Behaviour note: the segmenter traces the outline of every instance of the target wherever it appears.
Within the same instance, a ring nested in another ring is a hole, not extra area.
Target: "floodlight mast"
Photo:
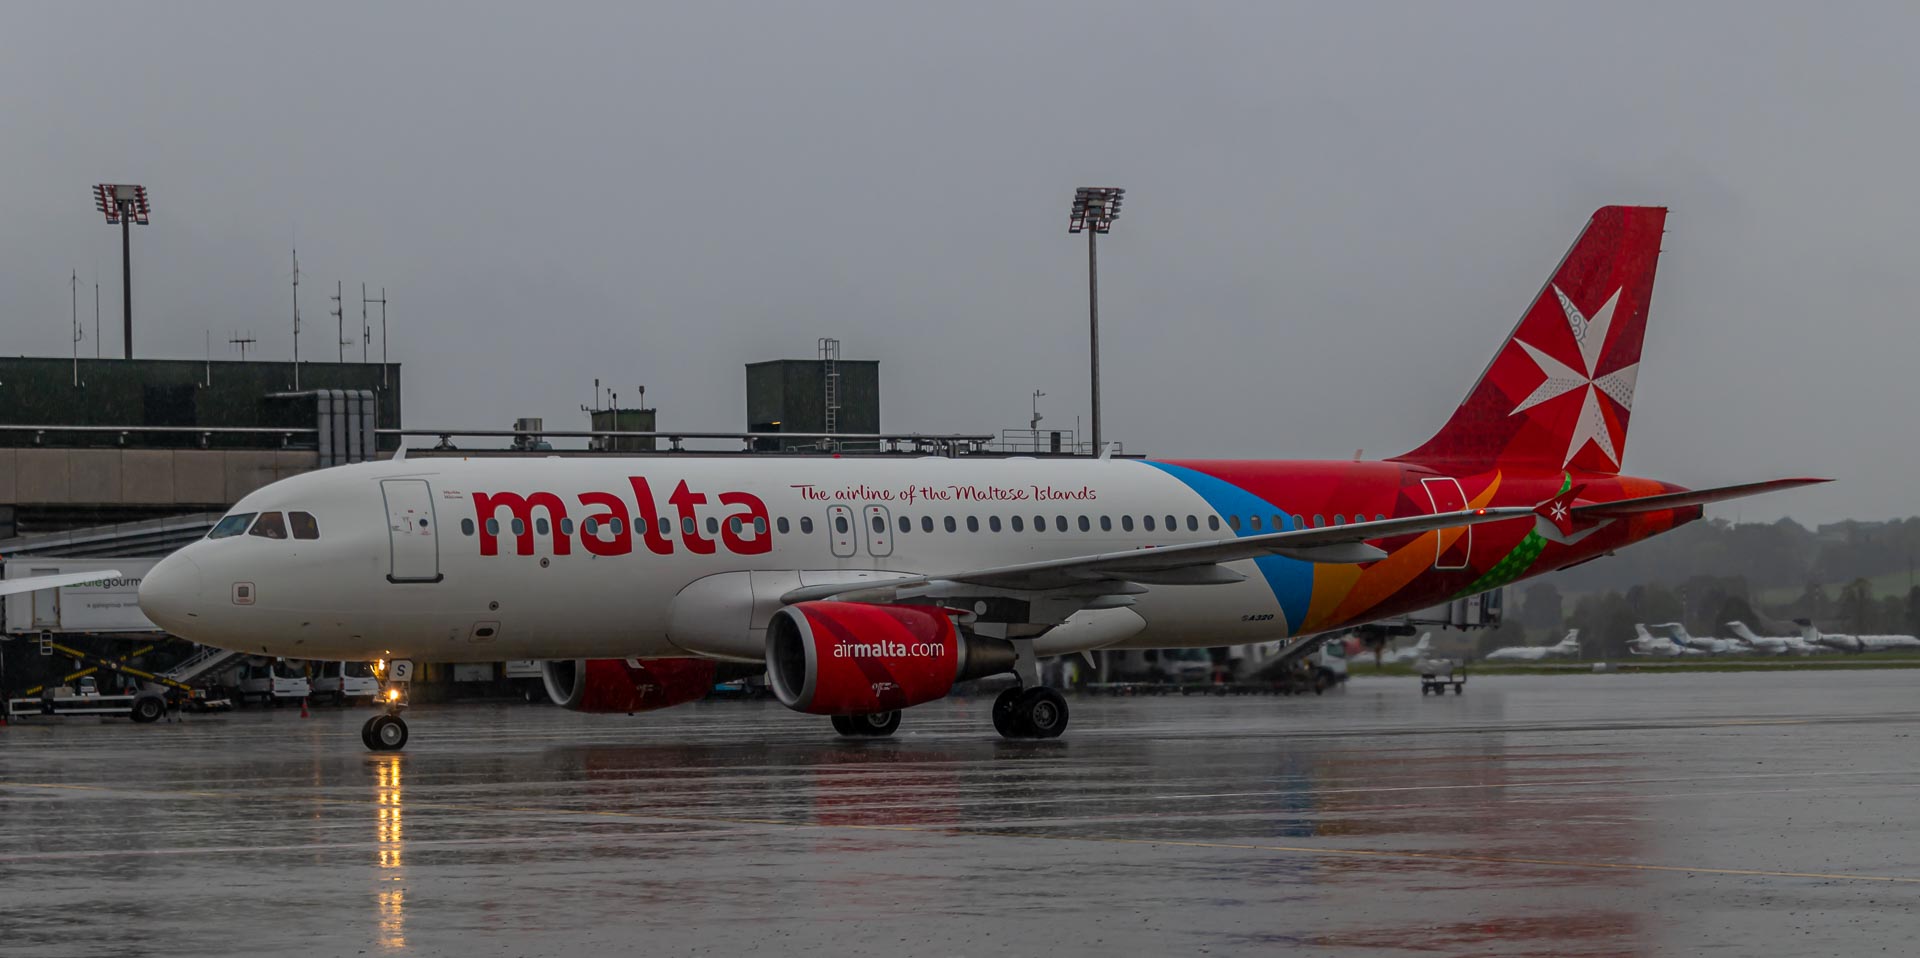
[[[1102,433],[1097,281],[1097,257],[1096,236],[1111,231],[1113,221],[1119,214],[1124,188],[1108,187],[1083,187],[1076,190],[1070,214],[1069,234],[1086,232],[1088,240],[1088,258],[1091,388],[1091,433],[1092,455],[1098,457],[1102,452]]]
[[[133,184],[97,184],[94,188],[97,209],[105,215],[108,224],[122,226],[123,254],[123,310],[124,358],[133,359],[132,348],[130,243],[130,225],[148,225],[150,221],[150,207],[144,186]]]

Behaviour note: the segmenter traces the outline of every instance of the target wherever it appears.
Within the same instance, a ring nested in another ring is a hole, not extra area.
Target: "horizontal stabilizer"
[[[1573,518],[1580,519],[1614,518],[1704,504],[1831,481],[1819,478],[1788,478],[1708,489],[1687,491],[1576,506],[1571,511]]]

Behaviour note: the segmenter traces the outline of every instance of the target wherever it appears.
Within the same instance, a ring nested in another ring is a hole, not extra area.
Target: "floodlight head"
[[[1091,228],[1095,233],[1106,233],[1110,231],[1114,219],[1119,215],[1124,188],[1110,187],[1083,187],[1076,190],[1070,214],[1069,234],[1076,234]]]
[[[93,189],[97,210],[103,213],[109,225],[120,225],[123,216],[138,225],[148,225],[150,213],[148,198],[144,186],[133,184],[96,184]]]

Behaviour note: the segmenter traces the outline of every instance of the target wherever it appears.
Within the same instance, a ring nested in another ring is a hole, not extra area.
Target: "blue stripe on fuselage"
[[[1281,516],[1284,529],[1266,531],[1292,531],[1295,527],[1291,512],[1229,482],[1188,468],[1157,461],[1143,460],[1146,464],[1159,469],[1180,480],[1201,496],[1213,510],[1221,516],[1241,515]],[[1297,634],[1311,603],[1313,582],[1313,564],[1276,555],[1254,560],[1280,606],[1290,634]],[[1243,527],[1236,536],[1260,534]]]

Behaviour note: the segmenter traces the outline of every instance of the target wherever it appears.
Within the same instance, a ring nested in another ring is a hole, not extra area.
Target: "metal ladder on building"
[[[840,374],[837,366],[840,356],[840,342],[837,338],[823,337],[818,340],[819,353],[823,368],[824,380],[824,431],[830,434],[839,433],[840,389]]]

